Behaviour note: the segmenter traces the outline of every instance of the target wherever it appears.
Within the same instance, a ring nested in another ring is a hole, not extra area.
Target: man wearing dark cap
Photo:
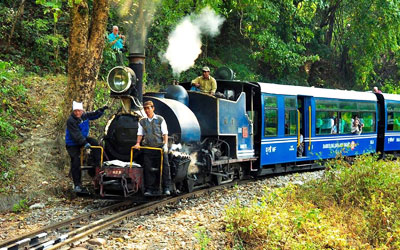
[[[155,108],[152,101],[146,101],[143,105],[147,118],[143,118],[139,122],[137,137],[137,142],[134,147],[139,150],[141,144],[146,147],[162,148],[163,158],[162,180],[163,194],[166,195],[170,195],[170,191],[169,189],[171,182],[170,171],[168,163],[168,132],[166,123],[163,117],[154,113]],[[161,156],[158,150],[143,149],[144,159],[143,158],[144,172],[144,181],[145,191],[144,195],[149,196],[160,194],[158,177],[160,173],[160,166]]]
[[[200,89],[201,92],[210,94],[214,95],[216,91],[217,87],[217,84],[215,79],[211,76],[210,75],[210,71],[209,67],[206,66],[202,68],[203,74],[202,72],[202,76],[200,76],[192,80],[192,85]]]

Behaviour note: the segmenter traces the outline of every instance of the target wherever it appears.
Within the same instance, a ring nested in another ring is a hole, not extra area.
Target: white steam
[[[202,51],[201,50],[201,39],[202,35],[208,35],[212,37],[218,35],[220,27],[226,18],[218,15],[210,7],[206,7],[198,14],[184,17],[183,19],[172,32],[169,36],[168,41],[169,41],[169,45],[165,54],[164,57],[170,64],[173,71],[174,75],[178,75],[182,72],[188,69],[194,65],[195,61]]]

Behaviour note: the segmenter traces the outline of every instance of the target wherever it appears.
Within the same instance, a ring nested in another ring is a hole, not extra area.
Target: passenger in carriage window
[[[333,124],[331,130],[331,134],[337,134],[338,132],[337,127],[338,123],[338,119],[337,117],[333,117],[332,120],[333,120]]]
[[[352,134],[356,134],[358,135],[362,133],[362,129],[364,126],[364,124],[361,124],[359,118],[355,118],[353,123],[352,125],[351,132]]]
[[[352,123],[354,123],[354,121],[358,119],[359,121],[360,126],[359,124],[360,127],[361,125],[364,126],[363,122],[362,121],[358,115],[359,114],[355,114],[353,118],[352,119]]]

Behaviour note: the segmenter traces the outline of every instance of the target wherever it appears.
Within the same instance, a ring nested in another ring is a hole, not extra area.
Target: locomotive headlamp
[[[129,90],[132,85],[133,87],[136,83],[136,75],[134,71],[131,68],[122,66],[117,66],[112,69],[109,73],[107,77],[107,81],[108,85],[112,92],[117,93],[121,93],[125,92]]]

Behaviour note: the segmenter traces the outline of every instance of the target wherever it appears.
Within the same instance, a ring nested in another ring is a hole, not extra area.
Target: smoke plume
[[[154,14],[158,5],[162,0],[123,0],[119,15],[123,17],[125,30],[129,33],[127,34],[129,49],[129,53],[145,53],[145,45],[147,36],[148,28],[151,24],[154,18]]]
[[[182,72],[192,67],[201,52],[201,38],[204,34],[213,37],[219,34],[220,27],[226,18],[216,14],[210,7],[206,7],[198,14],[194,14],[184,17],[168,37],[169,45],[165,54],[164,57],[170,64],[174,75],[177,76]]]

